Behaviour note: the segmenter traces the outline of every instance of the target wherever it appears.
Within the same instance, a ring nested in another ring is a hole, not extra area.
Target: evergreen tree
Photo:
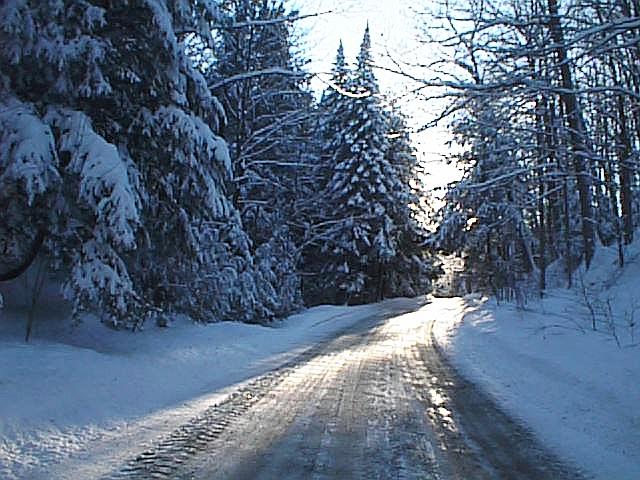
[[[389,120],[389,148],[387,153],[388,161],[396,170],[399,180],[399,190],[389,193],[393,196],[391,215],[396,228],[397,246],[396,253],[385,266],[386,275],[383,293],[385,297],[414,296],[430,292],[431,282],[439,271],[427,247],[430,235],[427,230],[429,193],[423,179],[426,173],[419,162],[412,145],[406,120],[401,111],[395,106],[387,113]]]
[[[262,303],[246,301],[256,289],[256,272],[238,214],[227,197],[227,184],[232,174],[226,143],[215,132],[222,109],[184,51],[185,32],[212,43],[210,24],[220,17],[215,2],[202,0],[111,2],[108,9],[77,0],[31,2],[10,0],[0,6],[0,234],[3,268],[19,272],[41,243],[51,266],[65,278],[65,291],[77,310],[95,309],[113,324],[138,325],[148,314],[162,310],[180,311],[204,320],[236,317],[247,320],[264,313]]]
[[[319,132],[321,140],[321,158],[318,164],[317,177],[323,185],[327,182],[334,166],[348,155],[348,149],[343,137],[343,128],[346,123],[351,101],[349,89],[351,88],[351,75],[346,62],[342,41],[340,41],[332,71],[332,74],[328,88],[323,92],[319,106],[320,113],[319,120]]]
[[[306,275],[303,280],[303,291],[306,305],[312,305],[328,301],[335,301],[332,287],[322,273],[326,260],[326,254],[323,247],[341,221],[335,218],[335,213],[326,207],[326,187],[336,166],[350,155],[349,148],[343,137],[351,105],[351,73],[347,65],[342,40],[340,42],[328,87],[323,93],[317,109],[317,128],[316,135],[319,139],[319,157],[314,169],[314,187],[311,194],[315,207],[308,216],[309,227],[303,262]]]
[[[281,306],[277,309],[281,315],[299,307],[301,300],[300,288],[291,288],[300,281],[297,273],[298,245],[301,241],[309,205],[314,155],[311,138],[312,97],[308,89],[306,75],[302,70],[303,60],[292,54],[293,40],[290,23],[286,19],[296,14],[287,12],[282,2],[257,0],[230,0],[222,3],[229,25],[222,30],[216,49],[216,62],[208,73],[213,91],[221,100],[229,114],[223,131],[231,143],[231,153],[234,166],[236,190],[234,200],[263,267],[270,265],[274,291],[278,292],[274,301]]]
[[[394,296],[423,294],[429,290],[434,268],[426,250],[426,231],[425,188],[420,180],[421,170],[411,144],[405,120],[397,108],[385,110],[372,67],[370,32],[366,28],[354,73],[348,70],[341,43],[338,49],[331,80],[321,99],[319,131],[323,142],[319,177],[323,180],[324,208],[320,210],[316,222],[320,225],[317,245],[310,249],[306,260],[320,272],[317,276],[322,281],[312,281],[307,293],[314,301],[347,302],[366,302]]]
[[[341,142],[336,148],[339,154],[334,155],[325,195],[328,212],[339,221],[324,247],[327,257],[323,273],[328,288],[334,287],[335,301],[367,302],[381,298],[384,288],[385,266],[397,251],[397,238],[392,213],[395,207],[393,193],[401,190],[398,173],[388,160],[387,153],[389,146],[387,135],[389,127],[380,99],[379,90],[372,68],[370,34],[367,26],[358,56],[357,69],[349,85],[350,101],[346,104],[345,123],[335,138]]]

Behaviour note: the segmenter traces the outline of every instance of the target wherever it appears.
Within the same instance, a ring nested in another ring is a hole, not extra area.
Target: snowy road
[[[418,312],[399,315],[391,310],[363,320],[281,368],[253,380],[222,404],[212,406],[202,415],[158,442],[153,449],[142,452],[109,478],[244,479],[412,478],[429,479],[575,479],[580,478],[538,445],[528,432],[510,420],[484,394],[457,376],[441,358],[432,340],[431,329],[433,322],[428,307]]]

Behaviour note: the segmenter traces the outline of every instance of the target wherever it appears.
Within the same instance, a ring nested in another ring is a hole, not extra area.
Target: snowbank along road
[[[489,397],[454,372],[439,353],[431,333],[432,323],[428,307],[409,313],[398,311],[397,306],[361,321],[304,353],[287,364],[253,380],[225,400],[158,441],[154,447],[138,454],[118,470],[111,473],[107,479],[353,479],[583,479],[577,470],[563,464],[535,440],[529,432],[500,411]]]

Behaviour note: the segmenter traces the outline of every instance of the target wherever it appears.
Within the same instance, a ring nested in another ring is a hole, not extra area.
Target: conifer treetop
[[[371,59],[371,43],[369,23],[367,22],[360,49],[360,52],[358,56],[358,64],[359,68],[361,68],[369,63]]]
[[[342,75],[346,74],[347,70],[345,57],[343,43],[341,39],[340,39],[335,61],[334,66],[334,75]]]
[[[373,58],[371,50],[371,40],[369,24],[367,22],[360,49],[357,59],[356,83],[358,87],[368,92],[373,95],[379,93],[379,88],[372,68],[373,62]]]

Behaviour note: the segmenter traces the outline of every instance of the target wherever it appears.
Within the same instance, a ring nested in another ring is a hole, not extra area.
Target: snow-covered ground
[[[320,306],[269,327],[232,323],[197,325],[178,318],[170,328],[149,327],[144,333],[115,332],[89,319],[76,327],[69,326],[64,311],[44,311],[36,324],[35,335],[31,343],[24,344],[24,319],[7,309],[0,313],[0,479],[95,478],[121,465],[148,443],[201,413],[206,407],[222,399],[246,380],[282,364],[303,350],[381,309],[401,309],[418,302],[411,300],[395,300],[378,305],[347,307]]]
[[[168,433],[239,388],[242,383],[287,361],[308,347],[383,309],[398,310],[420,305],[420,301],[402,299],[362,307],[316,307],[268,328],[236,323],[197,325],[179,318],[168,328],[149,326],[143,334],[111,331],[90,318],[76,327],[69,326],[66,310],[45,302],[37,320],[32,343],[24,344],[24,316],[12,308],[13,294],[5,291],[6,308],[0,311],[0,479],[95,478],[118,467],[164,433]],[[487,390],[510,413],[524,422],[549,446],[599,480],[635,480],[640,478],[640,332],[635,323],[640,320],[640,241],[628,248],[626,268],[617,269],[615,249],[601,249],[589,271],[576,277],[576,290],[553,289],[543,301],[531,301],[522,309],[475,297],[436,300],[422,308],[425,319],[437,319],[434,330],[440,346],[462,372]]]
[[[553,289],[543,301],[530,301],[523,310],[511,305],[497,305],[494,301],[470,296],[464,299],[440,299],[427,308],[440,310],[434,332],[443,349],[463,374],[486,389],[510,413],[523,421],[548,445],[597,480],[640,480],[640,345],[640,329],[634,325],[640,318],[640,243],[636,242],[627,250],[627,265],[623,270],[617,267],[615,249],[602,249],[588,272],[577,275],[577,288],[571,291],[561,288]],[[595,315],[597,332],[592,330],[593,320],[584,292]]]

